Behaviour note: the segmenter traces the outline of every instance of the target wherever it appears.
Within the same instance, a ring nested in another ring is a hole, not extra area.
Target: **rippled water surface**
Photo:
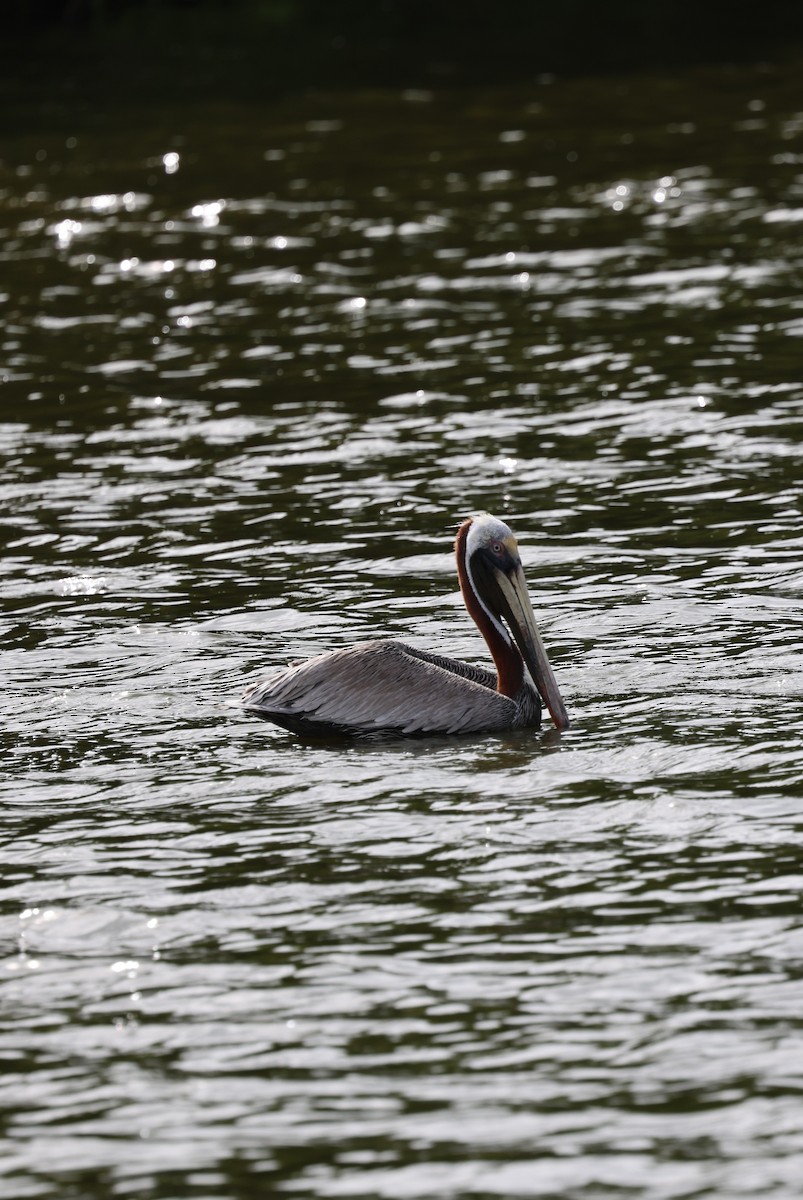
[[[544,1197],[798,1197],[802,1175],[803,801],[803,381],[803,98],[795,65],[711,71],[658,80],[552,81],[490,92],[311,94],[258,106],[54,114],[6,139],[0,164],[3,737],[0,1022],[3,1193],[19,1197]],[[369,747],[304,744],[232,707],[243,687],[273,665],[384,634],[476,661],[485,651],[458,597],[450,544],[459,517],[487,507],[517,531],[537,614],[573,720],[570,731]]]

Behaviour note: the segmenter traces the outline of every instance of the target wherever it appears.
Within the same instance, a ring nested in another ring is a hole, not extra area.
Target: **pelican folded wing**
[[[347,732],[354,736],[405,736],[481,732],[510,728],[514,721],[516,706],[511,699],[495,691],[495,674],[442,656],[425,653],[400,642],[374,641],[322,655],[266,678],[245,694],[243,705],[254,714],[296,732],[317,736]]]

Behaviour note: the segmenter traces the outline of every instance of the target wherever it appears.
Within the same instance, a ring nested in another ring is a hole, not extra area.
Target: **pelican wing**
[[[243,698],[245,708],[257,715],[296,732],[318,735],[346,733],[358,736],[448,734],[501,730],[512,727],[516,713],[515,701],[495,691],[496,678],[491,672],[436,655],[427,654],[403,643],[376,641],[325,654],[271,676],[251,688]]]

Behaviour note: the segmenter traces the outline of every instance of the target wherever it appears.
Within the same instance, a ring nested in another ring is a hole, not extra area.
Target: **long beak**
[[[529,670],[534,683],[558,730],[565,730],[569,725],[568,714],[538,630],[524,575],[520,563],[516,563],[515,567],[507,573],[494,567],[494,575],[506,604],[507,611],[505,615],[516,643]]]

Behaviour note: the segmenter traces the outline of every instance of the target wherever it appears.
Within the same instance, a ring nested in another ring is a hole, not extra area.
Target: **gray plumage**
[[[497,692],[497,673],[443,656],[427,653],[401,642],[377,640],[328,653],[276,673],[258,683],[246,693],[242,703],[249,712],[299,734],[310,736],[343,735],[365,738],[489,732],[540,725],[541,699],[527,677],[515,699]]]
[[[540,726],[542,699],[558,729],[568,728],[568,716],[536,625],[515,539],[508,526],[488,513],[464,520],[457,532],[455,551],[459,583],[467,611],[484,637],[496,668],[494,672],[393,641],[373,641],[328,653],[271,675],[247,691],[242,703],[249,713],[307,737],[348,736],[364,739],[481,733]]]

